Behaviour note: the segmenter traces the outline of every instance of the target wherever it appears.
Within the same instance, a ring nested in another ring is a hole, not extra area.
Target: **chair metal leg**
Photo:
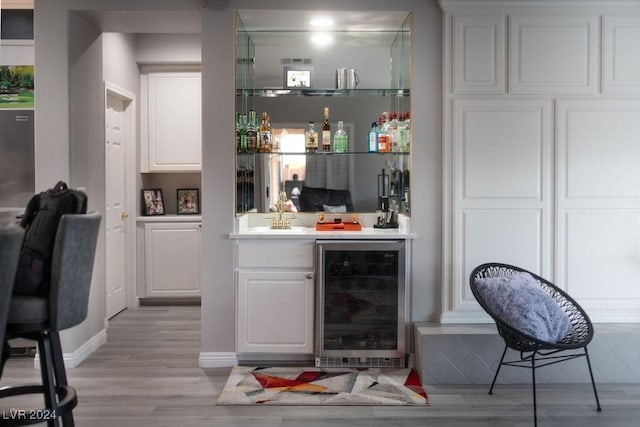
[[[40,353],[40,360],[41,376],[43,384],[43,392],[45,408],[46,408],[53,412],[57,411],[57,396],[52,369],[53,369],[53,361],[50,337],[47,333],[44,333],[39,336],[38,341]],[[47,420],[47,425],[50,427],[58,427],[59,423],[58,418]]]
[[[590,360],[587,349],[585,345],[584,350],[584,351],[588,367],[591,380],[597,406],[597,411],[602,411],[600,404],[598,395],[595,383],[591,365]]]
[[[63,386],[67,386],[68,384],[60,339],[58,331],[50,331],[51,345],[52,349],[54,372],[56,384],[60,389]],[[66,427],[74,427],[74,421],[72,412],[70,411],[62,415],[63,425]]]
[[[536,370],[535,361],[535,355],[536,353],[534,352],[531,357],[532,380],[533,396],[533,401],[534,423],[534,427],[537,427],[537,408],[536,391],[536,387],[535,368]]]
[[[506,344],[503,352],[495,374],[489,391],[488,394],[491,395],[501,367],[505,357],[507,351],[507,347]]]

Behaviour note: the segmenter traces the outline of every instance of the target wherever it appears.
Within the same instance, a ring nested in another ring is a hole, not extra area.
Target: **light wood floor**
[[[271,427],[278,426],[330,427],[334,426],[365,427],[419,426],[424,427],[487,426],[496,427],[532,426],[531,386],[499,386],[490,397],[487,386],[424,386],[431,399],[431,407],[241,407],[215,406],[216,399],[224,384],[230,369],[202,369],[197,366],[200,347],[200,307],[179,306],[175,307],[143,307],[123,312],[110,321],[107,343],[76,368],[68,370],[69,383],[77,389],[80,404],[74,411],[77,427],[249,426]],[[599,391],[603,412],[597,413],[590,385],[543,385],[539,386],[539,426],[586,427],[635,427],[640,425],[640,384],[626,385],[599,384]],[[39,382],[39,371],[33,369],[33,359],[13,358],[8,361],[0,386]],[[15,405],[2,400],[0,410]],[[24,399],[18,404],[29,405],[30,401]],[[32,406],[40,406],[40,399],[36,399]]]

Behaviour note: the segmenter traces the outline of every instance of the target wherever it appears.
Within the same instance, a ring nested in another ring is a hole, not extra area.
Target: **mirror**
[[[364,12],[342,12],[336,15],[333,27],[327,34],[334,39],[332,45],[315,48],[308,39],[315,33],[308,28],[310,11],[271,11],[239,10],[237,18],[236,81],[236,111],[245,114],[250,110],[268,113],[272,124],[274,144],[278,149],[271,153],[236,153],[237,212],[268,212],[274,210],[279,192],[284,191],[295,210],[306,212],[347,207],[358,212],[372,212],[378,210],[380,195],[390,196],[390,205],[398,211],[409,213],[409,147],[402,152],[369,153],[368,136],[372,124],[385,112],[410,110],[409,52],[410,18],[408,12],[391,12],[386,16]],[[348,137],[348,152],[330,152],[304,153],[304,131],[312,120],[320,130],[324,108],[329,108],[329,118],[332,134],[337,128],[338,120],[343,121]],[[300,89],[284,87],[283,71],[293,66],[312,70],[310,84]],[[357,69],[358,82],[350,89],[337,89],[337,68]]]

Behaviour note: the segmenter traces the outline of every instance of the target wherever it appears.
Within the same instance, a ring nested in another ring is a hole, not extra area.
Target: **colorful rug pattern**
[[[273,405],[429,405],[428,397],[415,370],[411,369],[346,368],[272,367],[268,368],[236,366],[232,371],[222,392],[217,401],[217,405],[250,405],[254,404]]]

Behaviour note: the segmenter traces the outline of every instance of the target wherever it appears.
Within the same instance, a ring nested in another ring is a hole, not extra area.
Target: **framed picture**
[[[286,66],[283,68],[284,72],[284,79],[283,84],[284,88],[311,88],[312,84],[313,71],[313,67],[307,66]]]
[[[177,215],[194,214],[200,214],[199,189],[177,189]]]
[[[142,214],[145,216],[164,215],[165,212],[162,193],[162,189],[142,189]]]

